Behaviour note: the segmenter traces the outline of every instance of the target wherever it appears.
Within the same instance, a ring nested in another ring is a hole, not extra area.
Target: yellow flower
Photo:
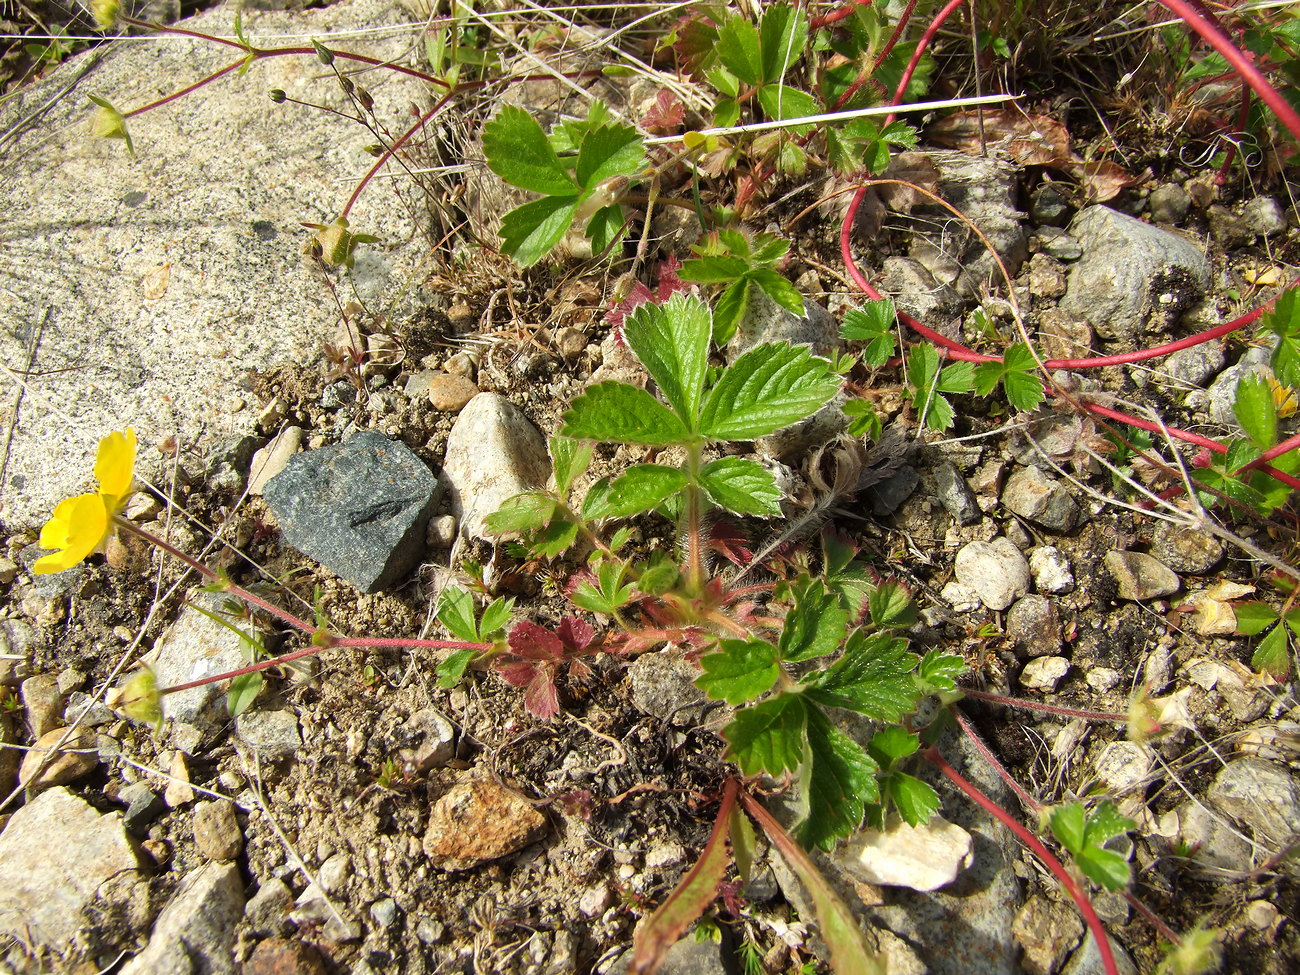
[[[134,430],[129,428],[124,432],[113,432],[100,441],[94,471],[100,486],[98,492],[84,494],[63,500],[56,507],[52,517],[42,528],[39,540],[41,547],[55,551],[39,559],[33,564],[33,573],[40,574],[61,572],[79,563],[102,545],[112,526],[112,520],[124,501],[132,482],[137,443]]]

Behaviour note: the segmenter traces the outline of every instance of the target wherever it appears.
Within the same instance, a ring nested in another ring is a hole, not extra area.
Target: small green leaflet
[[[746,775],[756,775],[763,772],[776,776],[796,769],[803,759],[805,740],[804,731],[807,718],[807,709],[801,695],[786,693],[741,710],[722,733],[728,743],[727,756],[738,764]]]
[[[1278,343],[1273,354],[1272,363],[1275,376],[1285,386],[1300,388],[1300,290],[1292,286],[1278,298],[1272,310],[1263,316],[1262,325],[1264,330],[1278,336]]]
[[[837,594],[830,592],[819,582],[805,579],[793,588],[794,605],[785,619],[778,645],[782,660],[795,662],[827,655],[835,651],[845,637],[849,614],[841,605]]]
[[[505,106],[483,129],[483,145],[489,168],[509,184],[529,191],[554,197],[577,196],[580,187],[559,159],[539,124],[528,112],[515,106]]]
[[[754,461],[737,457],[724,457],[706,464],[700,472],[700,483],[712,501],[720,507],[741,515],[779,517],[781,493],[771,472]]]
[[[778,82],[800,56],[808,40],[809,26],[802,10],[787,3],[779,3],[768,7],[762,16],[759,32],[760,61],[763,81],[770,83]]]
[[[927,344],[914,347],[907,357],[906,371],[909,384],[913,387],[912,400],[914,408],[930,429],[945,430],[952,426],[954,415],[951,405],[942,394],[970,392],[974,387],[974,370],[971,362],[958,362],[939,370],[940,357],[938,350]]]
[[[575,173],[578,183],[588,191],[594,190],[599,184],[615,177],[635,174],[645,161],[644,143],[640,135],[632,127],[624,125],[602,125],[588,131],[581,141]]]
[[[712,317],[707,306],[701,299],[680,294],[673,294],[666,304],[645,303],[637,307],[626,319],[623,327],[626,340],[659,387],[664,398],[686,427],[694,428],[699,409],[707,367],[708,346],[712,332]]]
[[[803,790],[808,799],[808,816],[794,829],[794,834],[805,847],[831,850],[837,840],[847,836],[861,824],[866,802],[878,802],[877,764],[856,742],[834,725],[819,708],[808,708],[806,727],[808,758],[801,769]]]
[[[507,499],[497,511],[487,516],[485,520],[485,527],[490,534],[499,535],[535,530],[549,523],[559,507],[557,500],[552,495],[538,491],[521,493]]]
[[[877,626],[883,628],[909,627],[916,622],[917,616],[916,607],[907,589],[896,581],[885,581],[876,586],[869,596],[869,608],[871,621]]]
[[[439,664],[436,670],[438,681],[438,686],[443,689],[450,689],[456,687],[462,679],[470,663],[475,655],[475,651],[466,649],[454,652]]]
[[[575,480],[583,475],[590,465],[593,455],[593,448],[591,444],[569,438],[557,436],[551,438],[548,445],[552,461],[557,493],[562,497],[566,495]]]
[[[949,692],[956,689],[956,678],[966,672],[967,668],[964,660],[960,656],[942,653],[938,648],[933,648],[926,653],[917,668],[916,676],[919,689],[925,694]]]
[[[231,717],[237,717],[249,708],[254,702],[264,685],[264,679],[261,672],[252,672],[232,679],[227,692],[227,707]]]
[[[1135,822],[1118,814],[1112,801],[1104,801],[1089,815],[1081,802],[1074,802],[1060,807],[1053,812],[1049,819],[1050,830],[1074,858],[1079,869],[1088,877],[1109,890],[1120,890],[1128,885],[1130,877],[1130,869],[1127,860],[1117,852],[1104,848],[1107,841],[1137,827]]]
[[[595,581],[583,580],[570,595],[570,599],[577,607],[612,616],[635,597],[633,585],[624,583],[625,564],[606,560],[601,562],[595,569]]]
[[[1277,441],[1277,413],[1270,386],[1260,375],[1247,375],[1240,380],[1236,386],[1233,412],[1248,437],[1262,451],[1271,448]]]
[[[740,15],[733,15],[719,28],[716,49],[716,54],[726,69],[747,85],[757,85],[762,79],[763,64],[760,55],[758,30]]]
[[[718,640],[718,651],[704,656],[699,660],[704,672],[694,683],[714,700],[722,700],[732,705],[740,705],[763,694],[775,684],[779,675],[779,664],[776,648],[765,641],[755,639],[743,640]]]
[[[448,587],[441,593],[436,614],[438,620],[456,639],[468,642],[478,642],[478,631],[475,620],[473,596],[467,591],[458,587]]]
[[[610,483],[607,491],[600,492],[600,503],[584,507],[584,516],[588,518],[626,517],[653,509],[668,497],[680,491],[686,484],[686,475],[679,469],[659,465],[648,464],[633,466]]]
[[[563,238],[571,225],[579,203],[578,196],[547,196],[518,207],[508,212],[502,222],[500,232],[503,242],[503,251],[525,267],[535,264]]]
[[[601,441],[611,441],[659,446],[687,441],[689,434],[681,419],[645,390],[618,382],[604,382],[590,388],[575,400],[565,415],[561,435],[573,438]]]
[[[852,710],[879,720],[896,722],[915,709],[919,693],[912,675],[918,661],[917,656],[907,650],[907,640],[878,633],[868,635],[857,629],[849,636],[843,656],[824,671],[809,674],[804,680],[808,685],[806,696],[820,704]]]
[[[888,298],[865,303],[861,308],[848,310],[841,324],[841,337],[847,341],[865,343],[862,360],[872,367],[882,366],[894,353],[896,345],[895,325],[896,321],[896,310],[893,300]]]
[[[1045,398],[1042,382],[1038,374],[1038,366],[1029,347],[1022,342],[1005,349],[1002,362],[988,362],[979,364],[974,370],[974,391],[982,396],[987,396],[1001,381],[1009,403],[1018,410],[1027,411],[1036,408]]]
[[[700,415],[700,432],[713,440],[744,440],[766,435],[809,416],[833,397],[840,387],[840,381],[830,370],[826,360],[813,357],[806,347],[769,344],[756,347],[743,355],[725,371],[716,385],[708,392]]]
[[[930,785],[905,773],[894,771],[884,777],[883,788],[886,800],[893,803],[903,820],[913,827],[926,823],[939,808],[941,803],[938,795]]]

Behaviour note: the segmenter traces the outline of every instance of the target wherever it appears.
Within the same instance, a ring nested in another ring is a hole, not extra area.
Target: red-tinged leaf
[[[525,708],[533,715],[544,720],[551,720],[560,713],[558,694],[553,669],[540,666],[524,693]]]
[[[531,660],[558,661],[564,657],[564,646],[559,636],[532,621],[524,620],[517,623],[509,635],[508,642],[510,649],[514,654]]]
[[[730,778],[726,784],[723,799],[710,837],[697,862],[663,903],[635,932],[633,958],[629,971],[630,975],[653,975],[659,968],[667,951],[716,899],[724,879],[728,860],[727,844],[730,816],[738,790],[738,781]]]
[[[571,677],[580,680],[584,680],[590,677],[594,671],[583,661],[576,659],[571,659],[568,665],[568,672]]]
[[[832,969],[838,975],[887,975],[883,961],[870,950],[852,913],[804,851],[761,804],[744,792],[738,796],[746,811],[753,817],[799,879],[812,901],[820,933],[829,950]]]
[[[497,673],[506,683],[516,687],[526,687],[531,684],[539,669],[539,665],[531,661],[514,661],[512,662],[497,662],[496,667]]]
[[[684,106],[674,92],[662,88],[657,95],[654,104],[646,113],[642,121],[643,126],[648,130],[658,130],[667,133],[675,132],[683,123],[685,118]]]
[[[556,630],[558,638],[566,650],[573,652],[579,652],[585,649],[591,643],[595,636],[595,631],[591,625],[579,618],[571,615],[563,618]]]
[[[749,540],[734,523],[721,519],[712,526],[707,544],[708,548],[719,553],[726,559],[739,567],[744,567],[753,559],[753,552],[749,545]]]
[[[680,260],[674,255],[670,255],[667,259],[661,262],[657,270],[658,279],[657,288],[657,300],[661,303],[667,302],[673,294],[680,292],[685,293],[692,293],[692,283],[683,281],[678,274],[682,266]]]
[[[558,795],[558,800],[565,815],[579,818],[585,821],[589,821],[593,811],[593,795],[591,791],[586,789],[581,789]]]
[[[637,307],[646,303],[664,303],[674,294],[679,292],[692,293],[692,283],[682,281],[678,275],[681,263],[675,256],[671,256],[661,263],[657,270],[657,285],[654,291],[640,281],[635,282],[627,297],[606,313],[605,320],[614,327],[620,328],[626,317]]]
[[[654,293],[642,282],[636,281],[627,296],[607,313],[605,317],[606,322],[616,327],[621,326],[627,315],[640,305],[654,300]]]

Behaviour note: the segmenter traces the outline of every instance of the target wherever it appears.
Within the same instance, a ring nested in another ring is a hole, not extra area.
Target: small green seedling
[[[1050,830],[1072,856],[1076,865],[1084,875],[1108,890],[1121,890],[1129,885],[1131,872],[1130,865],[1124,856],[1106,846],[1110,840],[1136,828],[1136,822],[1118,814],[1112,801],[1104,801],[1089,814],[1081,802],[1074,802],[1060,807],[1053,811],[1049,819]]]

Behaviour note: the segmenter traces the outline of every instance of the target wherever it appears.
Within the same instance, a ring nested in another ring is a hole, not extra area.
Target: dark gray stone
[[[416,566],[423,554],[426,525],[440,497],[437,477],[406,446],[375,431],[359,433],[344,444],[290,457],[284,471],[267,483],[264,496],[281,525],[285,541],[370,594],[393,585]]]
[[[933,469],[936,496],[945,509],[962,525],[970,525],[979,522],[983,515],[974,493],[956,465],[950,461],[944,461]]]
[[[885,517],[892,514],[912,495],[921,480],[916,470],[909,466],[903,466],[892,476],[868,489],[864,494],[873,514],[878,517]]]
[[[1143,601],[1164,597],[1177,591],[1180,585],[1177,575],[1157,559],[1147,554],[1129,551],[1114,551],[1106,553],[1103,560],[1106,568],[1118,584],[1118,594],[1121,599]]]
[[[1185,219],[1191,205],[1191,195],[1180,185],[1171,183],[1160,186],[1152,191],[1148,199],[1148,214],[1153,222],[1164,224],[1179,224]]]
[[[1063,227],[1067,223],[1073,209],[1068,196],[1058,184],[1049,182],[1042,185],[1035,190],[1031,197],[1030,216],[1033,222],[1041,226]]]
[[[1196,345],[1171,354],[1165,362],[1163,372],[1174,382],[1202,388],[1218,370],[1222,368],[1225,360],[1222,341],[1215,340]]]
[[[1211,235],[1226,251],[1251,243],[1255,234],[1242,218],[1223,205],[1216,204],[1209,207],[1207,211],[1207,218]]]
[[[1008,612],[1006,620],[1007,635],[1032,658],[1056,653],[1061,647],[1061,631],[1054,604],[1048,599],[1040,595],[1027,595],[1017,601]]]
[[[167,806],[162,799],[146,782],[138,781],[127,786],[119,793],[118,800],[126,805],[126,809],[123,813],[123,824],[132,835],[139,837],[145,834],[150,824]]]
[[[1207,572],[1217,564],[1225,552],[1225,544],[1209,532],[1160,520],[1153,533],[1152,553],[1173,571],[1200,574]]]

